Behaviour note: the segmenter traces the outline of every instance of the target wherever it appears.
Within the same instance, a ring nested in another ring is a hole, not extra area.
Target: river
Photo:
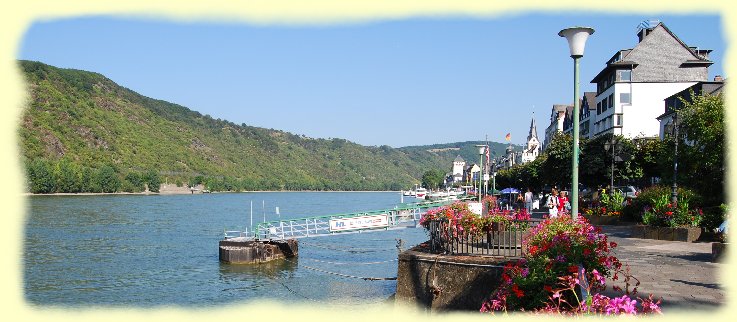
[[[223,304],[238,304],[260,299],[288,302],[303,301],[337,305],[363,305],[383,302],[395,292],[396,280],[369,281],[328,274],[314,269],[361,277],[395,277],[397,272],[397,239],[403,239],[405,249],[427,240],[425,231],[418,228],[300,239],[299,257],[258,265],[232,265],[220,263],[218,257],[218,241],[222,239],[224,230],[242,229],[250,224],[252,212],[254,224],[261,221],[299,217],[391,208],[400,203],[399,192],[255,192],[181,195],[29,196],[24,236],[23,275],[25,297],[30,303],[41,306],[104,307],[153,307],[164,306],[213,307]]]

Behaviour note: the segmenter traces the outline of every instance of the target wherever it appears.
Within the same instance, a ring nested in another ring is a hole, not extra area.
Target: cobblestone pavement
[[[696,242],[692,243],[631,238],[629,227],[625,226],[602,226],[602,230],[609,236],[609,240],[619,245],[613,250],[622,263],[630,265],[630,273],[639,280],[638,295],[643,298],[652,293],[655,298],[663,298],[661,305],[664,312],[678,310],[695,311],[712,311],[725,308],[726,302],[726,290],[721,275],[727,273],[727,264],[718,262],[711,262],[711,242]],[[607,281],[608,286],[617,285],[624,288],[624,284],[621,277],[619,281]],[[612,293],[609,286],[607,295],[616,295],[622,293]]]

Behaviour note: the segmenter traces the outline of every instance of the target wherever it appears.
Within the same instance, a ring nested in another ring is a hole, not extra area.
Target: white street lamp
[[[572,27],[561,30],[558,35],[567,39],[570,51],[570,55],[574,60],[574,99],[573,122],[573,145],[572,168],[571,211],[572,218],[576,219],[578,215],[578,176],[579,142],[579,60],[583,55],[586,41],[590,35],[594,33],[594,29],[589,27]]]

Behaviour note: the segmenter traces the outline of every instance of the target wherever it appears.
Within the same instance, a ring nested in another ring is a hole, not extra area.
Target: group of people
[[[549,217],[554,218],[561,214],[568,213],[571,209],[570,201],[566,191],[559,192],[556,188],[553,188],[548,196],[546,200],[545,207],[547,207],[549,212]],[[533,203],[533,199],[534,195],[529,187],[526,192],[526,193],[518,195],[516,201],[516,209],[520,210],[525,209],[528,213],[532,213]]]
[[[551,193],[548,197],[546,202],[546,206],[549,211],[549,217],[554,218],[561,214],[568,213],[571,209],[570,201],[567,196],[567,191],[558,192],[556,188],[551,189]]]

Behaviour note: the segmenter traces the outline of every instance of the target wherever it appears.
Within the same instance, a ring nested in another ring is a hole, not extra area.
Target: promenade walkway
[[[656,299],[662,297],[662,307],[665,312],[677,310],[709,312],[726,307],[727,289],[722,277],[732,267],[726,262],[712,262],[711,247],[712,242],[697,242],[693,243],[632,238],[630,227],[626,226],[606,226],[601,226],[604,233],[608,234],[609,240],[619,244],[614,250],[615,255],[622,263],[630,265],[630,273],[641,282],[638,288],[638,296],[645,298],[652,293]],[[624,283],[621,278],[617,281],[607,280],[608,287],[604,294],[611,296],[621,296],[620,292],[612,292],[611,286],[616,285],[624,288]],[[532,214],[532,218],[541,218],[546,213],[536,209]]]
[[[677,310],[697,311],[711,311],[725,307],[727,295],[723,281],[722,275],[727,274],[728,264],[711,261],[711,242],[697,242],[693,243],[631,238],[629,227],[625,226],[602,226],[602,230],[609,236],[609,240],[615,242],[619,245],[614,250],[617,257],[625,264],[629,264],[632,275],[638,279],[641,283],[637,290],[640,297],[647,297],[651,292],[655,298],[663,297],[662,307],[665,312]],[[624,288],[623,280],[617,281],[607,280],[608,285],[617,285]],[[612,295],[616,294],[607,292]]]

